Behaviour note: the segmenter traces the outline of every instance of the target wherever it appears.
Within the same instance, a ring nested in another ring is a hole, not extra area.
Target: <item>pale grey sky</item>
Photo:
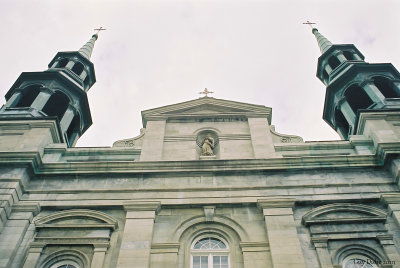
[[[206,87],[215,92],[212,97],[242,102],[265,105],[273,109],[272,123],[276,126],[277,132],[302,136],[306,140],[326,140],[339,139],[337,134],[322,120],[325,86],[315,77],[319,49],[309,27],[302,24],[306,19],[317,23],[317,29],[333,43],[354,43],[370,63],[391,62],[396,68],[400,68],[400,37],[398,30],[400,23],[400,1],[394,0],[292,0],[246,0],[195,0],[148,0],[144,1],[124,0],[68,0],[0,0],[0,47],[2,54],[0,65],[0,95],[4,96],[21,72],[42,71],[58,51],[78,50],[91,36],[95,27],[103,26],[108,30],[101,32],[92,56],[92,61],[95,66],[97,82],[90,90],[88,94],[93,120],[93,124],[78,142],[78,146],[111,146],[115,140],[137,136],[142,125],[140,111],[199,98],[198,92]]]

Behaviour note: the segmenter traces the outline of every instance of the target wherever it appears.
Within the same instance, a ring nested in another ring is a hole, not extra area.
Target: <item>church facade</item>
[[[271,123],[272,109],[268,107],[208,97],[142,111],[143,128],[137,137],[116,141],[112,147],[74,148],[76,142],[92,123],[86,92],[96,82],[94,66],[90,58],[97,37],[97,33],[78,51],[57,53],[45,72],[23,72],[6,95],[6,102],[0,110],[0,267],[19,268],[227,268],[295,267],[302,268],[400,267],[400,197],[399,184],[400,158],[400,73],[389,63],[370,64],[364,61],[364,56],[353,44],[333,44],[313,28],[322,55],[318,59],[317,77],[327,86],[323,119],[343,137],[337,141],[304,142],[301,137],[277,133]]]

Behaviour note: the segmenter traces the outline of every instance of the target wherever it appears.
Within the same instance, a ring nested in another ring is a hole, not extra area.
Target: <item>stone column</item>
[[[44,243],[38,242],[31,242],[30,247],[27,254],[27,257],[22,268],[35,268],[45,245]]]
[[[17,105],[22,96],[22,92],[21,91],[17,91],[9,98],[4,106],[5,108],[14,107]]]
[[[311,240],[313,243],[315,247],[317,252],[318,258],[320,264],[320,268],[332,268],[333,263],[332,265],[331,257],[328,250],[328,238],[326,237],[312,237]]]
[[[151,251],[151,266],[149,267],[159,268],[163,268],[178,267],[178,255],[180,244],[178,243],[159,243],[157,244],[152,244]]]
[[[382,194],[380,199],[381,199],[382,202],[388,205],[389,212],[391,213],[396,222],[399,228],[400,226],[400,193],[390,193],[388,194]]]
[[[85,79],[87,75],[88,75],[86,70],[83,70],[81,74],[80,73],[80,77],[83,81]]]
[[[332,69],[329,64],[326,64],[324,68],[325,70],[328,74],[332,72]]]
[[[267,118],[248,118],[248,121],[253,149],[255,158],[265,158],[270,156],[274,154],[275,152],[269,125]]]
[[[355,124],[356,117],[355,113],[349,104],[346,100],[343,100],[341,104],[340,105],[340,110],[348,122],[348,124],[354,128],[354,124]]]
[[[62,118],[60,123],[62,131],[65,132],[66,132],[72,121],[75,115],[75,108],[71,105],[69,105]]]
[[[98,244],[94,244],[94,252],[91,264],[91,268],[103,268],[103,266],[105,254],[108,248],[108,243],[100,243]]]
[[[341,63],[345,61],[347,61],[346,57],[344,56],[342,52],[340,52],[335,55]]]
[[[160,120],[148,121],[146,126],[146,130],[142,146],[140,161],[157,161],[162,160],[162,156],[164,139],[166,123],[166,119]]]
[[[19,248],[27,230],[34,217],[39,211],[40,208],[38,203],[30,202],[24,203],[18,203],[13,205],[11,214],[2,231],[0,235],[0,268],[6,267],[10,267],[13,262]]]
[[[129,201],[124,203],[124,208],[126,211],[126,219],[122,242],[117,265],[118,268],[123,268],[127,267],[132,268],[148,268],[150,263],[150,252],[153,233],[153,227],[156,214],[160,208],[160,202],[156,201]]]
[[[65,67],[71,69],[72,69],[75,63],[74,61],[70,60]]]
[[[376,236],[383,248],[389,260],[390,261],[395,263],[397,268],[399,264],[400,266],[400,256],[394,244],[393,239],[393,235],[378,235]]]
[[[372,81],[367,81],[367,82],[361,85],[364,90],[372,101],[375,103],[381,103],[383,104],[385,97],[375,85]]]
[[[36,109],[38,110],[42,110],[50,98],[53,93],[50,89],[45,88],[41,88],[41,91],[35,99],[31,105],[31,107]]]
[[[352,53],[353,57],[354,55],[355,60],[362,61],[362,58],[356,53]]]
[[[274,268],[285,268],[289,267],[296,268],[305,268],[305,262],[298,236],[293,216],[293,208],[295,200],[290,198],[271,198],[265,199],[258,200],[258,207],[262,209],[265,219],[266,227],[271,253],[273,265]]]

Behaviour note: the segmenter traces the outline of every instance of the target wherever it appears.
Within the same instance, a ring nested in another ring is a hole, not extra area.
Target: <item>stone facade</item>
[[[77,267],[84,268],[192,268],[215,267],[224,268],[299,267],[359,267],[357,263],[371,267],[400,267],[400,196],[399,185],[400,163],[400,113],[395,109],[374,109],[359,112],[349,132],[343,132],[343,125],[334,127],[348,139],[339,141],[305,142],[299,136],[279,134],[271,124],[271,108],[255,105],[206,97],[142,112],[143,127],[140,136],[116,141],[111,148],[75,148],[65,140],[65,132],[58,119],[41,113],[29,113],[37,116],[18,116],[20,107],[13,107],[11,94],[0,113],[0,267],[21,268]],[[208,133],[213,137],[213,155],[201,156],[202,141]]]

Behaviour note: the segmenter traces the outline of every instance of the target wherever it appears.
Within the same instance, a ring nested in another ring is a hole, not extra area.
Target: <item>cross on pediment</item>
[[[307,22],[301,24],[309,25],[312,29],[315,27],[311,26],[317,23],[313,23],[307,20]]]
[[[205,90],[201,92],[198,93],[200,94],[204,94],[205,96],[203,97],[208,97],[208,94],[211,94],[215,92],[209,91],[208,90],[206,87]]]
[[[105,30],[107,30],[105,28],[101,27],[93,30],[98,32],[96,32],[97,35],[100,31]]]

